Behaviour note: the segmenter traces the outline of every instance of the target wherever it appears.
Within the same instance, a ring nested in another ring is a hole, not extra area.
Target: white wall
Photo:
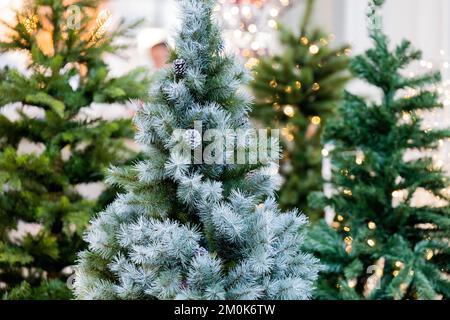
[[[407,38],[424,51],[425,56],[432,56],[437,54],[442,49],[449,51],[449,28],[450,4],[448,0],[388,0],[383,9],[384,25],[386,33],[391,37],[393,42],[397,42],[404,38]],[[351,42],[357,52],[365,48],[369,43],[366,36],[365,19],[365,14],[367,5],[367,1],[357,0],[334,0],[335,5],[339,5],[341,8],[340,12],[336,12],[334,25],[341,25],[338,31],[341,39]]]

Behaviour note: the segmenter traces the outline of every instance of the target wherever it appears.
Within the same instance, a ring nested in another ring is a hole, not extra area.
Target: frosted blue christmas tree
[[[161,71],[151,90],[151,101],[141,109],[135,120],[139,131],[136,138],[145,148],[149,160],[143,161],[128,169],[111,169],[109,183],[121,185],[127,191],[94,220],[86,236],[90,248],[80,254],[75,283],[75,293],[79,299],[309,299],[319,268],[318,261],[310,255],[300,251],[307,219],[297,212],[281,213],[274,198],[277,187],[277,177],[272,168],[279,158],[276,139],[269,140],[267,161],[251,162],[257,156],[253,136],[249,134],[244,139],[235,132],[251,133],[248,117],[252,99],[241,87],[250,79],[246,71],[233,56],[224,52],[220,29],[212,18],[214,0],[180,0],[183,20],[172,57],[173,65]],[[213,128],[222,136],[209,143],[201,133]],[[231,160],[245,151],[247,164],[233,164]],[[207,147],[212,144],[216,150],[227,150],[212,153],[213,163],[205,154]],[[231,140],[233,149],[228,148]]]

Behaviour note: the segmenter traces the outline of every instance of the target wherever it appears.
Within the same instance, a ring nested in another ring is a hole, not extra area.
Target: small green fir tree
[[[253,111],[253,116],[267,126],[282,129],[285,153],[281,168],[281,172],[285,180],[280,192],[280,205],[286,209],[297,207],[307,214],[313,220],[320,219],[322,211],[311,208],[307,204],[307,197],[310,192],[322,190],[322,150],[321,137],[323,125],[327,123],[329,117],[334,116],[335,109],[342,96],[343,88],[349,79],[349,73],[347,72],[349,47],[332,48],[329,43],[331,41],[330,36],[319,29],[313,30],[310,25],[311,15],[313,11],[315,0],[308,0],[299,35],[283,26],[279,26],[280,39],[282,46],[282,53],[271,57],[262,58],[255,69],[255,78],[251,86],[257,98],[257,103]]]
[[[143,70],[136,70],[123,76],[114,78],[108,76],[108,68],[101,58],[104,53],[115,53],[126,46],[113,43],[116,38],[131,36],[129,27],[122,22],[112,31],[107,30],[108,15],[97,14],[99,1],[95,0],[72,1],[70,5],[64,0],[36,0],[29,3],[16,14],[16,24],[7,24],[9,37],[6,41],[0,42],[1,53],[19,51],[27,53],[30,61],[25,75],[12,68],[0,69],[0,108],[13,102],[22,105],[17,109],[18,119],[12,119],[2,114],[0,118],[0,292],[6,299],[46,299],[71,298],[71,293],[66,284],[67,275],[62,272],[66,267],[74,264],[77,252],[84,247],[82,234],[94,210],[100,203],[82,198],[75,186],[101,181],[110,162],[118,164],[128,160],[135,154],[124,145],[124,139],[134,135],[130,120],[120,120],[108,122],[98,119],[82,119],[80,110],[94,102],[103,103],[124,102],[131,98],[146,98],[148,81]],[[22,151],[21,146],[24,141],[30,145],[39,146],[40,151],[32,153]],[[16,231],[22,222],[33,226],[33,232]],[[33,114],[29,112],[30,106],[39,112]]]
[[[324,135],[325,141],[334,143],[335,148],[331,155],[333,167],[332,184],[336,192],[329,199],[321,193],[311,197],[311,203],[331,206],[336,212],[336,218],[331,227],[323,223],[313,228],[308,235],[307,247],[322,260],[327,268],[321,273],[317,293],[318,297],[324,299],[434,299],[450,297],[450,284],[448,277],[450,260],[449,253],[450,215],[449,197],[443,190],[449,186],[449,180],[441,169],[434,166],[431,157],[424,155],[408,160],[405,156],[410,150],[431,151],[439,146],[439,141],[450,137],[450,130],[425,130],[418,113],[441,108],[437,92],[429,90],[429,86],[440,81],[440,73],[433,73],[411,77],[404,76],[405,68],[413,62],[421,58],[421,52],[411,48],[410,42],[404,41],[394,48],[390,49],[388,37],[382,32],[380,10],[384,0],[373,0],[370,4],[368,16],[370,36],[374,46],[351,61],[350,67],[355,76],[380,89],[382,99],[378,102],[371,102],[350,93],[346,93],[345,101],[339,109],[339,118],[329,124]],[[426,190],[440,200],[440,205],[414,205],[414,196],[421,190]]]

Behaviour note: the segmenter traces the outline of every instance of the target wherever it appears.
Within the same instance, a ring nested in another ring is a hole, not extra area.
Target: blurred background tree
[[[280,204],[284,209],[299,208],[313,220],[320,218],[322,211],[310,208],[307,204],[307,197],[310,192],[322,190],[322,145],[320,139],[323,126],[334,113],[336,105],[339,103],[344,86],[350,78],[346,70],[348,62],[349,47],[345,45],[338,48],[333,48],[329,45],[333,37],[318,29],[312,29],[310,21],[314,6],[315,0],[308,0],[302,21],[299,35],[283,26],[279,25],[279,32],[282,49],[281,54],[260,59],[255,68],[255,78],[251,86],[257,98],[257,102],[253,111],[253,117],[259,120],[265,125],[275,129],[281,127],[285,153],[281,165],[281,172],[285,180],[284,184],[280,192]]]
[[[77,252],[84,248],[82,234],[93,212],[108,203],[115,193],[109,190],[101,196],[101,201],[83,199],[79,191],[79,185],[102,181],[105,170],[110,163],[122,165],[137,155],[124,144],[126,138],[134,136],[133,128],[129,120],[106,121],[84,115],[82,108],[90,106],[93,102],[106,104],[126,101],[132,98],[146,99],[148,83],[148,77],[143,69],[138,69],[119,77],[110,77],[108,67],[101,57],[106,53],[115,54],[127,47],[127,41],[116,42],[117,38],[126,39],[140,22],[126,24],[122,21],[112,28],[112,18],[107,10],[99,11],[100,0],[65,1],[61,0],[35,0],[26,4],[16,15],[15,23],[4,23],[8,29],[8,39],[0,43],[0,52],[22,51],[29,55],[30,60],[25,75],[14,69],[5,68],[0,71],[0,106],[17,103],[16,120],[0,114],[0,291],[6,299],[43,299],[71,298],[71,293],[65,283],[67,276],[63,273],[66,267],[74,264]]]

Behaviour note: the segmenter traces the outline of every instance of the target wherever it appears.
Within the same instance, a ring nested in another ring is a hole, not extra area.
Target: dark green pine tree
[[[349,49],[347,45],[339,48],[332,48],[329,44],[330,36],[319,29],[315,30],[310,27],[310,21],[314,5],[314,0],[308,0],[299,35],[280,25],[280,40],[283,48],[282,54],[261,59],[255,70],[255,78],[251,85],[256,96],[257,102],[253,111],[253,116],[267,126],[282,129],[282,133],[285,153],[282,164],[282,174],[285,179],[285,183],[280,191],[280,205],[286,209],[298,208],[310,216],[313,221],[321,217],[322,211],[313,209],[307,206],[307,197],[310,192],[322,190],[322,145],[320,139],[323,126],[333,114],[342,96],[343,88],[349,79],[347,71]]]
[[[450,199],[443,190],[449,186],[449,179],[442,170],[437,168],[430,157],[423,155],[407,161],[404,155],[412,150],[421,151],[433,151],[439,144],[439,140],[450,138],[450,130],[424,130],[419,112],[435,110],[442,107],[438,100],[438,94],[427,88],[440,81],[440,73],[434,73],[413,77],[405,77],[404,72],[410,63],[421,58],[421,52],[411,48],[410,42],[404,41],[394,48],[390,49],[388,37],[382,32],[380,10],[384,0],[373,0],[370,4],[368,16],[370,37],[373,41],[373,47],[351,61],[350,67],[355,76],[380,89],[382,99],[378,102],[371,102],[346,92],[345,101],[339,110],[339,118],[329,123],[324,134],[324,140],[335,145],[332,155],[333,170],[332,183],[336,192],[330,199],[321,194],[312,195],[310,203],[334,208],[337,214],[331,228],[324,223],[318,224],[309,232],[307,247],[318,256],[326,266],[318,284],[317,297],[324,299],[432,299],[450,297],[449,267]],[[442,205],[436,206],[429,205],[419,206],[414,205],[413,199],[419,189],[427,191],[442,201]]]
[[[10,36],[8,40],[0,43],[0,52],[22,51],[28,53],[30,60],[26,76],[17,70],[6,68],[0,71],[0,108],[10,103],[18,103],[22,105],[18,110],[19,118],[14,120],[4,115],[0,115],[0,295],[7,299],[22,299],[70,298],[72,294],[65,284],[67,276],[61,272],[67,266],[74,264],[77,252],[84,248],[82,234],[92,214],[101,204],[83,199],[76,189],[76,185],[102,181],[105,169],[110,163],[121,164],[136,155],[124,145],[125,138],[133,136],[133,128],[129,120],[122,120],[107,122],[100,119],[83,120],[80,116],[80,109],[94,102],[103,103],[124,102],[131,98],[146,98],[148,81],[144,70],[136,70],[121,77],[113,78],[108,76],[109,70],[101,58],[104,53],[115,53],[127,45],[117,45],[114,39],[130,37],[132,25],[128,25],[123,22],[109,32],[106,25],[108,17],[98,13],[99,0],[72,1],[71,7],[62,0],[35,0],[17,13],[15,25],[8,25]],[[19,222],[34,223],[37,232],[16,234]],[[20,151],[19,146],[23,141],[40,146],[41,152],[29,153]],[[42,116],[33,115],[26,111],[26,105],[41,111]]]

